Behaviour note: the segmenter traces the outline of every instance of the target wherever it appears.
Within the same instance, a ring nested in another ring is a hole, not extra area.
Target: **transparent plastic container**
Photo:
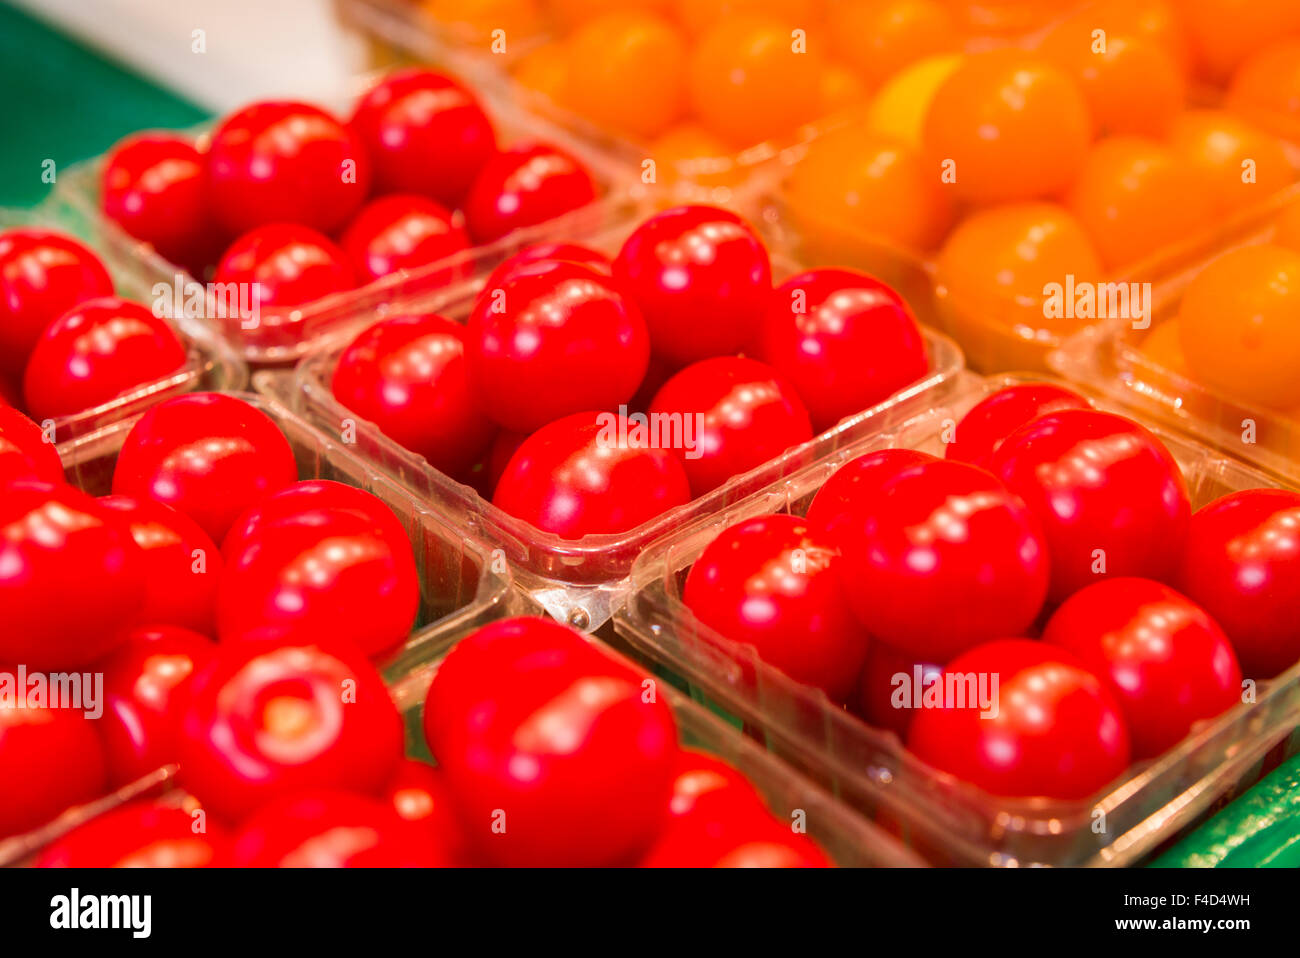
[[[451,524],[446,517],[361,460],[347,446],[321,433],[273,398],[247,393],[232,393],[270,416],[288,439],[298,464],[300,479],[326,479],[345,483],[374,494],[392,509],[410,537],[420,583],[420,604],[415,626],[405,645],[375,662],[390,685],[401,682],[407,671],[441,644],[448,633],[463,634],[496,619],[529,608],[525,598],[512,587],[508,566],[486,543]],[[0,839],[0,865],[22,860],[36,849],[79,824],[136,797],[167,792],[175,776],[175,766],[166,766],[96,801],[67,810],[53,822],[24,835]],[[108,495],[118,453],[133,423],[120,421],[58,446],[69,482],[92,495]]]
[[[645,547],[693,518],[712,514],[751,492],[800,468],[813,446],[843,443],[890,420],[894,408],[911,395],[941,395],[963,370],[962,353],[951,340],[930,328],[923,329],[932,367],[927,375],[876,406],[845,419],[815,439],[730,480],[717,489],[626,532],[567,539],[543,531],[502,511],[473,490],[430,466],[425,459],[383,435],[377,427],[340,404],[329,388],[339,359],[348,342],[313,350],[294,368],[292,388],[279,376],[258,377],[258,388],[273,391],[322,431],[338,436],[354,428],[357,453],[463,523],[465,527],[503,549],[512,566],[516,583],[556,618],[587,632],[604,624],[629,594],[632,562]],[[463,322],[475,300],[474,292],[468,291],[428,303],[426,308]],[[613,253],[631,229],[622,225],[591,239],[593,247]],[[778,282],[795,270],[778,252],[773,257],[773,270]]]
[[[248,371],[232,348],[202,320],[166,313],[187,349],[185,366],[168,376],[138,386],[109,401],[80,412],[56,418],[53,422],[53,436],[60,442],[85,434],[116,421],[135,419],[149,406],[167,397],[195,390],[240,390],[248,385]],[[113,279],[116,295],[152,308],[164,286],[169,292],[173,287],[175,269],[142,245],[125,238],[121,231],[103,229],[101,223],[81,217],[60,202],[48,200],[34,210],[0,210],[0,231],[19,228],[36,228],[62,232],[81,241],[100,257]]]
[[[768,747],[882,825],[903,836],[911,848],[933,863],[996,866],[1132,865],[1225,799],[1254,782],[1268,766],[1300,750],[1300,663],[1259,688],[1255,704],[1240,705],[1200,725],[1188,738],[1156,759],[1132,766],[1121,779],[1084,801],[998,798],[922,763],[905,750],[895,733],[873,728],[831,701],[823,691],[795,682],[759,659],[753,646],[730,641],[699,622],[681,601],[685,574],[704,549],[722,530],[749,517],[780,512],[803,514],[819,487],[843,463],[878,448],[907,447],[942,455],[941,433],[978,401],[1005,385],[1046,378],[1010,375],[990,378],[968,377],[967,387],[939,406],[921,396],[899,409],[896,423],[847,444],[819,448],[806,467],[704,519],[690,522],[646,551],[633,570],[637,593],[613,621],[617,632],[637,655],[685,678],[692,695],[739,719]],[[1187,478],[1194,508],[1234,490],[1275,484],[1264,473],[1197,443],[1160,433]],[[1099,400],[1098,406],[1131,415],[1130,411]]]
[[[255,368],[290,365],[312,347],[347,340],[376,315],[419,309],[425,303],[451,297],[481,281],[496,264],[526,245],[565,238],[577,242],[619,225],[632,222],[645,210],[645,189],[619,165],[558,129],[541,129],[528,118],[475,89],[504,146],[533,139],[548,142],[572,154],[588,168],[599,191],[593,202],[540,224],[520,229],[490,243],[479,245],[416,269],[399,271],[352,290],[333,294],[294,309],[262,306],[255,325],[248,329],[239,317],[223,317],[212,296],[207,296],[204,322],[221,332],[247,364]],[[106,240],[163,266],[166,282],[188,292],[188,283],[199,282],[182,267],[163,260],[148,245],[135,240],[101,212],[100,196],[104,155],[75,165],[60,175],[54,196],[60,204]],[[217,125],[215,121],[184,132],[198,139],[210,134]],[[357,82],[357,97],[363,94],[380,76],[372,75]],[[349,116],[354,103],[330,104],[339,116]]]
[[[1246,402],[1194,380],[1183,371],[1169,368],[1143,350],[1146,337],[1178,315],[1181,295],[1198,270],[1184,271],[1153,315],[1148,329],[1120,320],[1089,328],[1069,338],[1047,358],[1052,369],[1063,376],[1139,410],[1145,415],[1195,436],[1199,440],[1255,464],[1293,484],[1300,484],[1300,420],[1284,413]],[[1273,236],[1276,217],[1283,209],[1300,203],[1300,183],[1260,210],[1253,230],[1241,237],[1241,243],[1266,242]]]

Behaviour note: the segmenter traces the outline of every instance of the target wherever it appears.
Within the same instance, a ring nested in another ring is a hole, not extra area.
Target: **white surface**
[[[352,77],[365,68],[365,46],[361,39],[337,25],[332,3],[327,0],[11,0],[26,11],[182,95],[219,113],[261,98],[290,97],[326,103],[346,103],[352,94]],[[194,52],[196,30],[202,30],[206,52]]]

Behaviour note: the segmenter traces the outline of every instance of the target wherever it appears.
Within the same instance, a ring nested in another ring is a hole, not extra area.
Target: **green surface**
[[[160,88],[19,11],[0,2],[0,80],[6,93],[0,128],[0,206],[35,206],[53,186],[43,181],[43,163],[53,159],[55,176],[70,164],[104,152],[123,136],[139,129],[188,127],[209,116],[206,111]]]

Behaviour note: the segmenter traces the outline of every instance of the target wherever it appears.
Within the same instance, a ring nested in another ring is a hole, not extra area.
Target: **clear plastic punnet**
[[[326,479],[346,483],[374,494],[392,509],[410,537],[420,582],[420,603],[416,624],[404,646],[376,662],[389,684],[402,680],[406,669],[448,632],[471,630],[523,606],[523,597],[512,587],[508,567],[494,559],[490,546],[464,531],[453,527],[445,517],[355,455],[348,447],[316,430],[276,400],[248,393],[231,393],[270,416],[288,439],[298,464],[300,479]],[[69,482],[94,496],[108,495],[118,453],[133,423],[119,420],[96,431],[58,445]],[[80,823],[137,796],[165,791],[175,778],[175,766],[165,767],[95,802],[69,809],[53,822],[24,835],[0,839],[0,865],[22,860],[37,848]]]
[[[1145,341],[1178,315],[1182,294],[1198,269],[1182,272],[1146,325],[1117,320],[1084,330],[1069,338],[1048,356],[1048,363],[1056,373],[1142,411],[1147,416],[1180,429],[1206,443],[1262,467],[1292,483],[1300,483],[1300,412],[1289,414],[1247,402],[1195,380],[1186,370],[1176,369],[1143,348]],[[1270,241],[1276,231],[1276,217],[1286,210],[1300,205],[1300,183],[1261,208],[1252,228],[1237,245]]]
[[[426,460],[383,435],[378,427],[345,408],[333,395],[330,382],[347,341],[311,351],[293,371],[294,387],[290,392],[279,375],[259,378],[259,387],[276,391],[322,431],[335,435],[355,433],[355,452],[501,549],[512,566],[516,583],[556,618],[588,632],[604,624],[629,595],[632,562],[645,547],[692,519],[712,514],[756,490],[801,468],[814,447],[843,444],[892,422],[895,408],[913,395],[942,395],[965,367],[961,351],[945,335],[923,327],[931,365],[928,374],[877,405],[845,419],[815,439],[728,481],[723,486],[624,533],[566,539],[543,531],[502,511],[474,490],[433,468]],[[427,303],[425,308],[462,322],[473,306],[476,290],[468,289],[457,295],[440,297]],[[613,253],[630,230],[621,226],[592,239],[589,245]],[[795,270],[779,253],[773,256],[774,278],[779,282]]]
[[[98,406],[54,419],[53,434],[59,442],[94,431],[114,421],[134,419],[152,404],[173,395],[196,390],[240,390],[248,385],[248,371],[236,353],[206,322],[169,310],[176,270],[150,250],[96,219],[87,219],[53,198],[32,211],[0,209],[0,231],[22,228],[36,228],[64,233],[81,241],[100,257],[113,279],[116,295],[139,303],[168,317],[185,345],[188,354],[184,366],[167,377],[142,384]]]
[[[166,262],[147,245],[130,237],[101,211],[100,197],[104,155],[78,164],[60,174],[54,199],[98,236],[161,267],[161,280],[177,289],[173,297],[191,312],[202,312],[205,323],[220,332],[250,367],[289,366],[311,348],[347,339],[376,315],[416,309],[423,303],[449,296],[482,281],[486,272],[522,247],[559,238],[582,242],[585,238],[633,221],[646,207],[645,191],[636,178],[598,152],[558,129],[540,130],[534,121],[476,89],[484,108],[492,120],[503,145],[541,139],[569,152],[586,165],[598,189],[594,201],[540,224],[516,230],[491,243],[479,245],[417,269],[401,270],[351,290],[336,293],[296,308],[262,306],[255,317],[228,316],[218,302],[218,295],[180,266]],[[210,134],[217,124],[207,123],[185,132],[199,139]],[[362,95],[381,75],[371,75],[357,82],[357,96]],[[347,116],[353,103],[332,104],[337,115]],[[204,304],[197,311],[191,308],[195,301]],[[190,299],[195,288],[201,295]]]
[[[743,722],[759,741],[904,840],[932,863],[995,866],[1122,866],[1136,863],[1215,807],[1256,781],[1267,768],[1300,749],[1300,663],[1258,688],[1257,699],[1198,725],[1188,737],[1158,758],[1133,765],[1120,779],[1084,801],[998,798],[913,758],[895,733],[873,728],[832,701],[821,690],[797,683],[759,659],[753,646],[734,642],[700,623],[681,601],[685,574],[707,545],[723,530],[747,517],[782,512],[803,515],[816,492],[839,466],[867,452],[896,446],[942,454],[942,431],[978,401],[1009,384],[1046,379],[1040,376],[1009,375],[987,378],[968,376],[964,388],[940,403],[922,395],[898,410],[894,424],[848,443],[817,448],[803,469],[733,502],[720,512],[685,524],[647,550],[634,566],[635,595],[613,621],[618,634],[638,656],[684,678],[691,694]],[[1195,508],[1231,491],[1277,484],[1262,472],[1198,443],[1161,431],[1161,437],[1182,468]],[[1098,407],[1133,416],[1132,411],[1098,399]]]

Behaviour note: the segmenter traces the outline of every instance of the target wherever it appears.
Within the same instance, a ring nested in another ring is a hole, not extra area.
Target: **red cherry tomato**
[[[281,101],[257,103],[231,114],[214,131],[207,156],[206,185],[210,209],[229,235],[238,235],[271,223],[294,223],[327,233],[347,222],[368,196],[371,163],[359,138],[326,112],[307,104]]]
[[[406,448],[425,457],[437,469],[456,477],[475,462],[493,439],[495,426],[483,415],[470,388],[465,350],[466,329],[460,324],[435,314],[390,317],[366,329],[341,353],[330,384],[334,396],[344,407],[379,426],[380,431]]]
[[[196,269],[213,253],[212,226],[206,200],[204,178],[205,157],[190,139],[170,133],[143,133],[128,137],[117,144],[108,155],[101,178],[101,205],[105,215],[116,222],[131,236],[149,244],[162,256],[172,262]]]
[[[333,868],[412,868],[449,867],[454,864],[437,844],[431,832],[399,817],[387,803],[347,792],[322,790],[287,796],[260,809],[247,819],[234,837],[233,860],[236,867]]]
[[[844,702],[853,689],[867,654],[868,636],[852,614],[837,574],[838,557],[833,549],[810,534],[807,521],[787,514],[755,517],[728,528],[707,546],[688,572],[682,600],[698,619],[728,639],[753,646],[761,659],[797,681],[822,688],[833,701]]]
[[[240,555],[262,538],[272,533],[277,525],[286,522],[292,523],[313,513],[343,512],[376,527],[394,551],[409,547],[410,539],[402,523],[390,507],[375,495],[345,483],[329,480],[306,480],[295,482],[260,500],[238,517],[222,541],[222,553],[228,561]]]
[[[1274,677],[1300,660],[1300,619],[1295,615],[1300,599],[1300,494],[1282,489],[1254,489],[1229,494],[1211,502],[1193,515],[1178,584],[1187,596],[1207,611],[1228,635],[1246,676],[1261,679]]]
[[[1177,463],[1155,435],[1132,420],[1100,411],[1068,409],[1040,417],[1012,432],[994,454],[989,467],[1022,499],[1041,522],[1051,560],[1052,573],[1048,601],[1053,606],[1103,575],[1144,577],[1168,582],[1174,579],[1188,531],[1191,500]]]
[[[485,696],[466,697],[465,690],[450,690],[451,703],[433,711],[460,729],[435,754],[455,794],[467,836],[484,858],[504,866],[590,867],[634,863],[653,841],[664,822],[678,749],[674,717],[663,695],[646,696],[648,679],[621,661],[580,650],[560,663],[493,656],[489,664],[493,689]],[[444,667],[450,667],[464,645],[470,647],[471,668],[486,665],[473,649],[477,636],[471,635],[452,650]],[[449,673],[440,668],[430,688],[430,700],[440,698]],[[563,644],[586,647],[586,640],[570,630]]]
[[[483,166],[465,198],[464,209],[468,231],[476,244],[487,244],[515,230],[544,223],[566,213],[582,208],[596,199],[597,189],[588,171],[578,160],[556,147],[546,144],[533,142],[517,144],[495,155]]]
[[[1008,435],[1020,427],[1044,415],[1066,409],[1090,409],[1086,399],[1071,390],[1048,383],[1027,383],[1004,388],[978,403],[957,424],[953,440],[945,446],[946,459],[966,462],[988,469],[994,454]]]
[[[645,375],[649,359],[649,338],[639,310],[612,280],[590,267],[564,262],[544,262],[515,270],[499,287],[483,289],[467,321],[467,354],[472,382],[485,412],[502,427],[517,431],[532,431],[561,417],[587,409],[615,409],[633,396]]]
[[[614,262],[614,274],[641,308],[650,331],[653,351],[676,366],[741,351],[750,341],[757,324],[771,302],[771,269],[767,249],[745,220],[728,211],[707,206],[686,206],[662,212],[645,221],[625,242]]]
[[[775,289],[759,325],[757,355],[793,384],[808,409],[816,432],[825,431],[845,417],[866,410],[923,377],[930,367],[925,341],[910,308],[891,287],[866,274],[844,269],[817,269],[794,276]]]
[[[955,683],[980,698],[979,682],[984,681],[985,702],[942,698],[940,708],[921,708],[914,714],[907,745],[920,759],[996,796],[1083,799],[1121,776],[1130,761],[1129,736],[1119,705],[1100,679],[1064,650],[1032,640],[1007,639],[983,644],[952,660],[945,669],[945,686],[950,675],[966,678]]]
[[[359,102],[349,124],[373,160],[376,191],[380,193],[415,193],[425,195],[447,207],[459,206],[477,175],[497,150],[492,124],[471,92],[452,78],[421,67],[409,67],[393,71],[378,82]]]
[[[730,819],[738,813],[747,817],[751,814],[761,819],[770,819],[771,815],[764,801],[752,784],[734,767],[715,757],[693,749],[682,749],[677,760],[669,803],[669,828],[676,822],[698,815],[708,815],[716,820]]]
[[[1185,738],[1196,722],[1214,717],[1241,700],[1243,679],[1234,653],[1225,634],[1203,609],[1163,584],[1141,578],[1111,578],[1086,587],[1067,600],[1053,615],[1044,630],[1043,641],[1067,649],[1107,682],[1120,705],[1129,729],[1134,759],[1155,757]]]
[[[390,523],[381,524],[367,516],[323,506],[304,509],[292,515],[263,519],[253,535],[243,535],[225,550],[228,561],[220,583],[217,607],[218,633],[223,642],[238,640],[310,642],[316,636],[329,636],[331,640],[351,643],[367,655],[374,656],[400,645],[408,636],[418,613],[420,584],[409,540],[394,541]],[[271,496],[269,511],[279,511]]]
[[[606,276],[612,274],[612,261],[605,254],[581,245],[566,242],[536,244],[525,247],[501,262],[489,276],[483,288],[489,290],[498,288],[517,271],[530,264],[552,261],[574,263],[589,267]]]
[[[136,621],[146,624],[179,626],[209,636],[215,635],[215,608],[218,584],[223,566],[220,550],[210,536],[189,517],[166,504],[152,500],[140,500],[125,496],[106,496],[98,499],[102,506],[121,515],[138,547],[144,552],[145,574],[145,600],[136,615]]]
[[[45,441],[45,434],[39,425],[13,407],[0,404],[0,484],[12,479],[31,478],[55,484],[64,482],[64,471],[55,443]]]
[[[590,535],[625,532],[691,499],[687,475],[674,455],[667,450],[618,443],[620,432],[630,437],[626,417],[588,412],[574,414],[542,427],[518,447],[502,475],[493,496],[494,504],[509,514],[568,540]]]
[[[399,817],[429,830],[451,859],[460,864],[469,864],[471,853],[464,839],[457,815],[453,796],[444,772],[424,762],[405,758],[388,786],[385,797]]]
[[[935,460],[908,467],[881,483],[877,494],[854,503],[839,540],[842,556],[839,568],[850,606],[871,635],[922,661],[945,661],[973,646],[1001,636],[1021,634],[1030,627],[1041,609],[1048,585],[1049,557],[1040,525],[1021,500],[988,473],[966,464]]]
[[[275,799],[310,788],[338,788],[366,794],[381,795],[403,756],[403,723],[377,671],[358,651],[343,644],[236,643],[218,646],[215,658],[193,677],[178,728],[179,758],[184,784],[209,810],[234,820]]]
[[[229,865],[230,837],[219,824],[198,817],[185,809],[154,801],[142,800],[114,809],[92,819],[62,837],[42,852],[35,865],[42,868],[163,868],[222,867]]]
[[[241,236],[227,249],[217,266],[214,284],[231,284],[232,288],[226,293],[225,315],[232,317],[241,315],[238,307],[245,303],[287,308],[305,305],[329,295],[356,287],[356,277],[346,253],[324,235],[304,226],[284,223],[273,223],[253,230]]]
[[[855,511],[864,503],[879,495],[879,489],[884,482],[906,468],[926,462],[935,461],[936,457],[912,449],[890,448],[877,451],[855,458],[835,471],[817,493],[809,507],[806,518],[814,533],[830,543],[838,545],[840,537],[846,529],[851,530]]]
[[[145,599],[147,563],[123,519],[86,494],[66,484],[52,485],[33,480],[16,480],[0,489],[0,662],[24,663],[31,670],[58,671],[86,666],[121,642],[120,628],[131,623]]]
[[[343,232],[340,243],[361,283],[365,283],[403,270],[412,271],[446,259],[469,249],[469,240],[457,215],[422,196],[399,194],[381,197],[364,206]],[[449,283],[468,275],[467,264],[462,262],[431,274],[425,280],[428,284]]]
[[[112,281],[104,265],[93,252],[76,240],[55,232],[38,229],[19,229],[0,232],[0,369],[9,374],[21,374],[31,351],[41,334],[50,323],[83,301],[112,295],[114,290]]]
[[[649,413],[652,423],[656,417],[681,417],[684,437],[688,422],[694,433],[693,448],[674,448],[689,478],[692,495],[698,496],[812,438],[813,433],[808,414],[795,389],[776,372],[762,362],[740,357],[720,357],[696,362],[670,378],[652,400]],[[660,418],[660,422],[672,422],[672,418]]]
[[[855,701],[850,703],[861,717],[871,725],[895,732],[900,738],[905,739],[915,713],[914,705],[914,690],[919,688],[922,692],[942,675],[943,664],[917,661],[915,657],[873,638],[868,647],[866,662],[859,679]]]
[[[192,676],[215,656],[216,645],[201,634],[175,626],[143,626],[128,631],[120,645],[96,664],[103,673],[103,717],[97,724],[103,741],[110,780],[114,786],[124,785],[177,760],[178,749],[176,735],[182,701]]]
[[[73,414],[102,405],[134,389],[155,382],[183,369],[187,361],[187,349],[169,323],[138,303],[111,297],[83,302],[51,323],[33,347],[24,376],[25,403],[33,416],[43,419]]]
[[[174,507],[195,521],[218,543],[236,518],[250,505],[297,480],[297,465],[288,442],[270,417],[238,398],[210,393],[195,393],[163,401],[145,413],[129,432],[117,457],[112,492],[141,499],[154,499]]]
[[[68,708],[31,707],[19,706],[12,696],[0,696],[0,778],[7,786],[0,789],[0,838],[22,833],[52,820],[69,807],[101,797],[107,786],[102,748],[93,725],[81,711]],[[7,681],[16,682],[13,669],[4,665]]]

